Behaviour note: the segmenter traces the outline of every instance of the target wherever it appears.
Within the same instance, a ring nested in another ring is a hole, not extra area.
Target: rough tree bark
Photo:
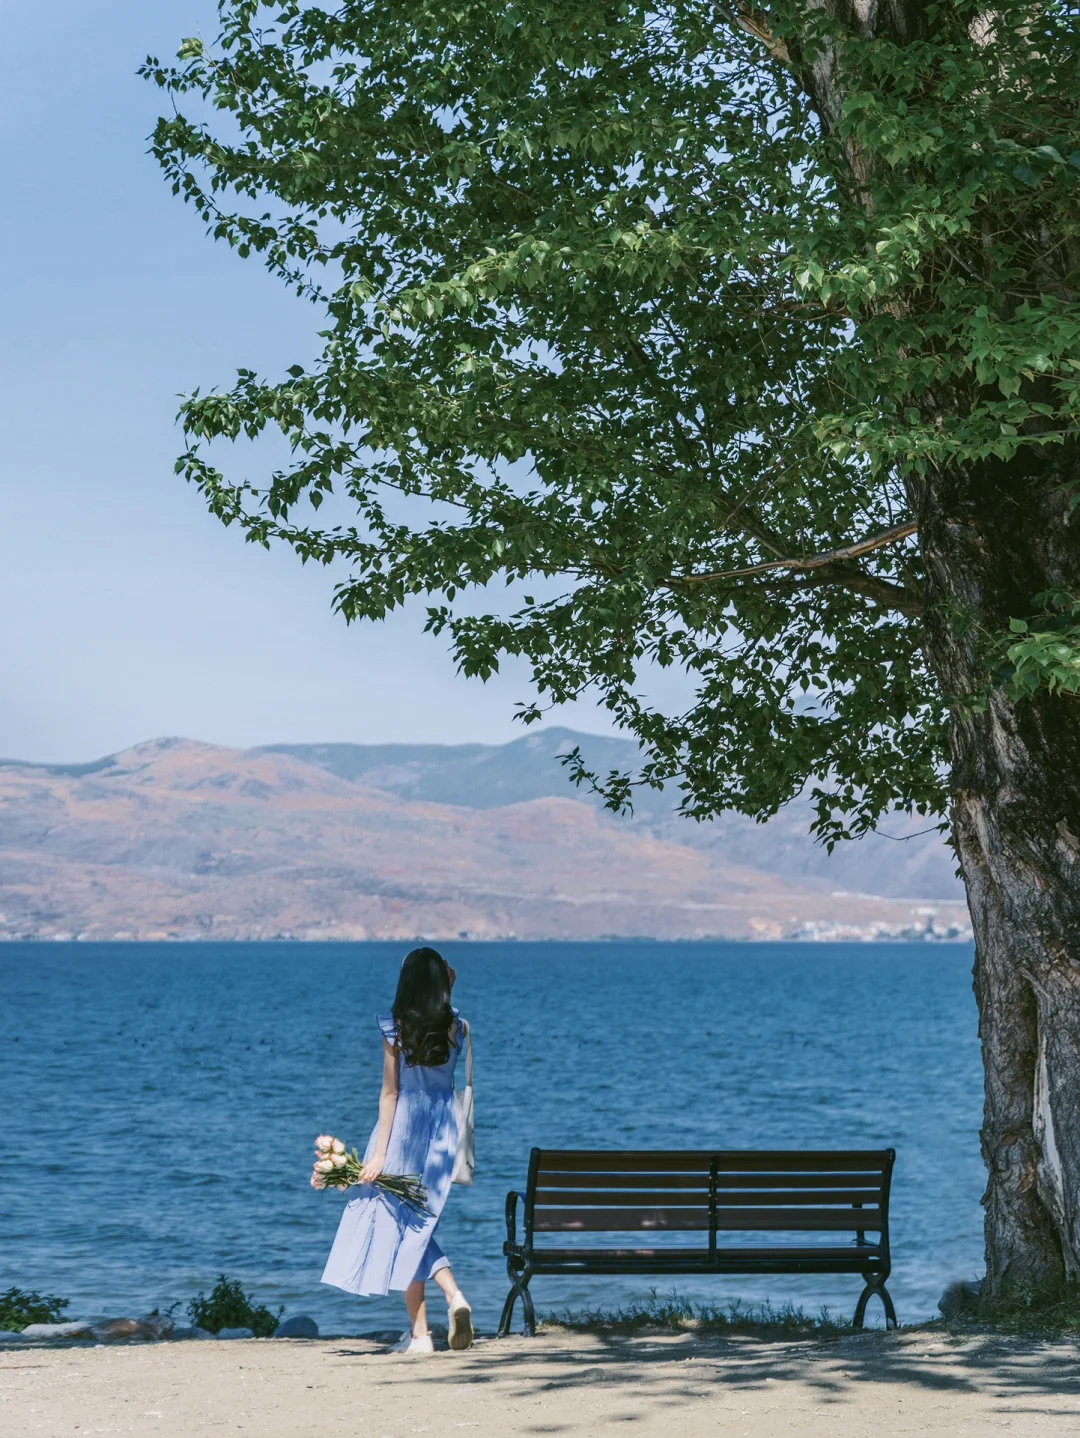
[[[952,819],[976,940],[975,984],[986,1078],[982,1149],[988,1172],[985,1202],[986,1295],[990,1300],[1017,1291],[1047,1290],[1080,1277],[1080,698],[1043,695],[1014,703],[998,688],[983,706],[954,703],[951,723]],[[1052,460],[1034,458],[936,471],[908,486],[927,573],[925,639],[928,661],[948,699],[985,690],[987,635],[1007,630],[1009,618],[1031,614],[1035,595],[1054,588],[1080,594],[1080,513],[1071,524],[1065,481],[1080,479],[1080,453],[1057,449]],[[823,10],[858,37],[884,36],[903,44],[925,33],[925,0],[805,0],[808,17]],[[795,69],[826,130],[834,126],[844,99],[842,68],[834,46],[802,53],[795,44],[781,58]],[[868,159],[849,151],[846,164],[860,189],[868,174]],[[762,34],[762,13],[740,5],[744,27]],[[950,393],[923,401],[953,410],[960,397]]]
[[[1080,699],[1044,694],[1014,703],[996,689],[983,706],[954,705],[951,725],[952,817],[976,939],[975,983],[985,1070],[983,1153],[987,1165],[986,1218],[987,1287],[990,1295],[1049,1287],[1080,1275]],[[1009,617],[1030,611],[1032,596],[1053,587],[1077,592],[1080,585],[1080,532],[1070,525],[1060,471],[1029,460],[935,474],[910,489],[927,571],[927,655],[946,695],[975,694],[985,681],[984,635],[1007,628]]]

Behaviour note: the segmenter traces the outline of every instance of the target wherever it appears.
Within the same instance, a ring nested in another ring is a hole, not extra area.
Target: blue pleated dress
[[[457,1146],[457,1123],[453,1096],[455,1067],[462,1045],[462,1021],[454,1009],[455,1027],[447,1063],[438,1067],[411,1066],[398,1057],[398,1097],[384,1167],[386,1173],[421,1175],[431,1216],[421,1215],[374,1185],[357,1185],[351,1189],[321,1281],[359,1295],[384,1295],[390,1290],[404,1290],[415,1278],[426,1279],[446,1264],[433,1234],[449,1193]],[[398,1032],[391,1016],[377,1017],[382,1036],[394,1044]],[[375,1125],[365,1151],[365,1162],[374,1153],[379,1124]]]

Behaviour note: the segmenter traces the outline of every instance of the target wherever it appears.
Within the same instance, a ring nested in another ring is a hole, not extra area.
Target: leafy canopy
[[[544,703],[570,700],[591,686],[644,749],[641,782],[680,781],[686,811],[701,817],[731,806],[765,817],[810,782],[825,838],[863,830],[893,805],[940,811],[945,707],[921,656],[922,573],[905,497],[905,475],[1058,442],[1076,426],[1080,327],[1070,290],[1031,283],[1030,235],[1052,214],[1058,242],[1076,236],[1080,138],[1069,6],[1004,3],[989,37],[973,6],[930,6],[924,41],[853,40],[809,3],[776,3],[747,23],[701,0],[608,4],[570,0],[309,4],[222,0],[217,41],[185,40],[175,66],[148,59],[143,72],[174,97],[175,113],[157,124],[152,150],[214,236],[261,261],[326,314],[319,361],[269,380],[245,369],[228,392],[195,392],[181,409],[189,448],[178,464],[219,517],[262,545],[284,540],[304,559],[350,566],[334,600],[346,619],[379,618],[413,594],[430,595],[428,627],[447,636],[463,672],[487,678],[507,654],[526,657]],[[292,459],[260,485],[229,478],[209,460],[208,441],[283,434]],[[809,58],[830,46],[847,81],[843,108],[826,134],[799,80]],[[687,670],[696,694],[684,713],[664,714],[640,697],[651,664]],[[509,584],[485,614],[461,605],[464,589]],[[316,511],[333,493],[348,522],[319,524]],[[627,775],[602,781],[613,805],[629,797]]]

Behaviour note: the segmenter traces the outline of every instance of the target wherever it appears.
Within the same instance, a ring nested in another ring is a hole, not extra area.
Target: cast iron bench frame
[[[791,1151],[634,1151],[544,1150],[532,1148],[525,1194],[511,1190],[506,1199],[507,1239],[503,1246],[511,1287],[501,1315],[499,1337],[508,1335],[516,1299],[521,1298],[525,1335],[535,1334],[535,1314],[528,1284],[534,1275],[575,1274],[858,1274],[865,1280],[852,1325],[862,1329],[868,1299],[876,1293],[884,1307],[887,1327],[898,1326],[894,1306],[885,1285],[890,1273],[888,1207],[895,1150]],[[707,1233],[707,1242],[693,1248],[553,1247],[536,1244],[537,1234],[587,1232],[632,1233],[671,1231]],[[855,1232],[848,1245],[744,1243],[720,1246],[719,1234]],[[523,1239],[517,1239],[517,1206],[523,1204]],[[868,1231],[878,1233],[877,1243],[867,1242]]]

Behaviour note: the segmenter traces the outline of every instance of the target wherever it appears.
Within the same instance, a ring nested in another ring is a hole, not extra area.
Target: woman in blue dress
[[[384,1295],[391,1289],[403,1291],[411,1325],[393,1351],[417,1354],[434,1352],[426,1316],[425,1281],[433,1278],[448,1299],[449,1345],[456,1350],[470,1347],[473,1337],[470,1308],[435,1237],[436,1224],[449,1193],[457,1149],[457,1123],[453,1096],[455,1064],[462,1047],[464,1024],[449,1000],[456,973],[436,950],[424,946],[410,952],[403,961],[391,1015],[377,1017],[383,1040],[383,1075],[378,1122],[366,1147],[360,1183],[351,1190],[321,1281],[359,1295]],[[373,1184],[381,1173],[419,1175],[427,1193],[428,1214],[420,1214]]]

